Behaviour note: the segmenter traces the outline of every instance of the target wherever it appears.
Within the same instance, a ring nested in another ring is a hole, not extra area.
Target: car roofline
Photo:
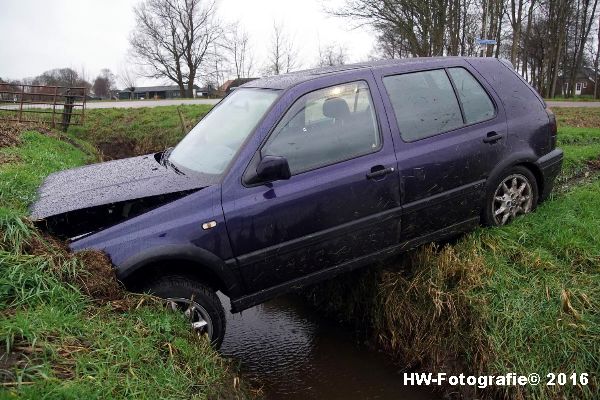
[[[240,88],[256,88],[282,90],[290,88],[304,82],[328,75],[335,75],[352,71],[356,71],[366,69],[375,69],[398,65],[408,65],[418,63],[424,64],[433,63],[438,63],[441,61],[462,60],[466,60],[470,57],[456,56],[448,57],[417,57],[398,59],[388,59],[356,63],[337,66],[331,66],[308,69],[279,75],[268,76],[248,82],[240,86]],[[496,60],[494,57],[489,59]]]

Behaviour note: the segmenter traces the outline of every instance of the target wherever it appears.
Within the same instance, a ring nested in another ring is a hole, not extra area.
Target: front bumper
[[[542,175],[542,190],[539,197],[540,202],[546,200],[553,189],[555,180],[561,170],[563,159],[563,153],[562,149],[558,148],[538,159],[536,163]]]

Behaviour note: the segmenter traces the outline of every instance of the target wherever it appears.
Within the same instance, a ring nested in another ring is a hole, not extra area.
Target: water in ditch
[[[404,386],[401,372],[386,356],[364,345],[358,344],[354,332],[340,324],[322,317],[296,296],[286,296],[249,309],[240,314],[228,314],[226,336],[221,350],[224,355],[239,363],[244,376],[251,377],[261,384],[264,397],[270,399],[390,399],[425,400],[442,399],[440,395],[427,388]],[[230,309],[226,298],[222,297],[225,309]]]

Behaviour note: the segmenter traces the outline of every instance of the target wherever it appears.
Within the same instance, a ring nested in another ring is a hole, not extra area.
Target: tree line
[[[88,94],[93,93],[96,97],[104,99],[109,99],[115,96],[117,77],[110,69],[104,68],[100,72],[93,80],[89,79],[85,70],[77,71],[72,68],[66,67],[64,68],[58,68],[46,71],[39,75],[34,77],[5,81],[0,78],[0,83],[6,83],[14,86],[14,90],[20,90],[17,86],[22,85],[71,87],[85,88]]]
[[[545,97],[565,96],[572,97],[575,93],[576,81],[581,70],[593,71],[594,82],[599,76],[600,36],[597,0],[346,0],[341,7],[325,10],[331,15],[346,19],[357,26],[368,25],[376,32],[376,49],[370,58],[393,58],[439,56],[472,56],[501,57],[510,60],[515,69]],[[228,65],[237,78],[249,77],[254,73],[252,51],[248,35],[238,24],[226,27],[217,19],[215,3],[211,0],[147,0],[135,8],[137,23],[131,39],[132,55],[151,77],[166,77],[178,84],[183,95],[189,95],[195,78],[201,73],[208,80],[221,82]],[[294,42],[281,25],[275,23],[265,65],[261,74],[279,74],[310,65],[303,65]],[[316,66],[343,64],[348,61],[345,47],[332,43],[320,46]],[[493,39],[497,45],[480,45],[476,39]],[[600,93],[595,89],[595,98]]]
[[[600,49],[600,36],[598,16],[598,0],[354,0],[347,0],[341,8],[327,10],[330,14],[351,20],[359,24],[369,24],[377,33],[377,54],[383,58],[422,57],[431,56],[476,56],[501,57],[510,60],[516,70],[536,88],[544,97],[553,97],[557,95],[574,96],[577,74],[585,67],[593,69],[594,80],[597,80]],[[496,40],[497,46],[478,46],[477,38]],[[598,97],[597,89],[593,96]]]
[[[282,24],[274,23],[266,62],[259,71],[249,36],[239,23],[225,24],[218,18],[215,0],[146,0],[134,7],[136,22],[130,37],[130,58],[136,66],[139,75],[149,78],[168,79],[179,87],[181,97],[193,97],[193,86],[199,78],[211,87],[218,87],[227,77],[240,78],[250,78],[255,74],[264,75],[279,74],[292,71],[301,67],[298,56],[298,50],[291,35],[286,32]]]
[[[394,58],[440,56],[471,56],[500,57],[510,60],[516,70],[545,97],[564,96],[571,97],[575,94],[576,82],[581,71],[587,71],[596,82],[599,74],[600,42],[598,0],[347,0],[335,9],[327,8],[327,2],[323,0],[325,12],[333,16],[345,19],[358,27],[367,25],[374,31],[376,38],[375,49],[367,58]],[[348,62],[347,48],[335,42],[320,44],[314,61],[299,59],[299,49],[293,37],[281,23],[273,22],[270,40],[266,41],[267,56],[261,63],[256,60],[250,36],[239,23],[225,24],[218,17],[215,0],[145,0],[134,7],[135,23],[130,35],[129,63],[116,75],[106,68],[90,83],[83,72],[79,73],[70,68],[54,69],[27,81],[31,83],[68,86],[86,86],[98,96],[108,99],[114,91],[117,82],[124,88],[133,90],[139,77],[169,80],[179,87],[181,97],[193,97],[193,86],[199,81],[215,89],[228,78],[244,78],[285,73],[302,68],[344,64]],[[493,39],[497,45],[479,46],[477,39]],[[600,94],[595,86],[594,98]]]

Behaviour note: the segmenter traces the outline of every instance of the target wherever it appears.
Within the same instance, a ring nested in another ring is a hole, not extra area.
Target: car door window
[[[427,71],[384,77],[384,85],[391,101],[403,141],[410,142],[415,141],[457,128],[463,125],[461,110],[450,81],[444,69]]]
[[[494,105],[486,92],[476,79],[465,68],[450,68],[448,71],[453,81],[463,108],[465,119],[467,124],[475,123],[487,120],[491,118],[495,115],[495,110]]]
[[[288,160],[291,173],[295,174],[377,151],[382,144],[368,86],[364,81],[324,88],[307,94],[298,99],[287,112],[261,151],[262,155],[283,156]]]

